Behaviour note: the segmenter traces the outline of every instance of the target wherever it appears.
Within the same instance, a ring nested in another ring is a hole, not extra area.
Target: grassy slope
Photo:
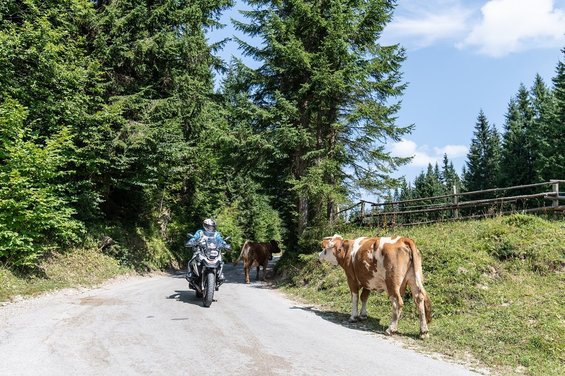
[[[425,342],[412,340],[419,334],[415,309],[411,298],[405,299],[405,308],[399,324],[399,338],[426,351],[436,351],[467,361],[470,355],[481,364],[504,374],[564,375],[565,368],[565,222],[551,222],[533,216],[515,215],[508,217],[492,219],[476,222],[464,222],[400,229],[393,233],[377,230],[358,229],[343,232],[344,237],[405,235],[414,239],[422,254],[426,288],[432,300],[433,320],[430,326],[431,338]],[[279,267],[287,277],[282,286],[290,293],[320,305],[342,317],[350,312],[350,296],[342,270],[328,265],[318,265],[315,255],[300,256],[299,262],[284,260]],[[389,325],[391,304],[383,294],[372,294],[369,303],[369,321],[363,324],[370,330],[380,332]]]
[[[63,254],[55,254],[42,262],[36,272],[32,274],[19,275],[6,268],[0,268],[0,302],[8,300],[18,296],[31,296],[53,290],[70,287],[87,286],[93,286],[101,283],[115,276],[132,272],[133,269],[121,266],[116,259],[94,250],[81,249]]]
[[[18,296],[33,296],[47,291],[69,287],[87,286],[95,286],[115,276],[130,273],[140,273],[166,268],[174,263],[174,258],[161,238],[153,231],[137,227],[126,228],[110,223],[93,230],[94,235],[87,236],[80,248],[67,250],[45,256],[35,270],[30,270],[20,273],[11,269],[0,266],[0,302],[12,299]],[[103,253],[99,249],[99,240],[104,236],[110,236],[113,240],[111,244],[104,247]]]

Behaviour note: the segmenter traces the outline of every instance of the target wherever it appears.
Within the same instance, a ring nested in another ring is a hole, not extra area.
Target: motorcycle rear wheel
[[[210,307],[213,301],[214,292],[215,290],[216,280],[216,276],[214,272],[209,272],[206,276],[206,280],[204,288],[203,305],[206,307]]]

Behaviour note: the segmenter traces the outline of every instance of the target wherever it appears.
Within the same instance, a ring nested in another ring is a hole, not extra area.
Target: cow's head
[[[270,248],[271,253],[280,253],[281,251],[279,247],[278,242],[275,240],[270,240],[271,250]]]
[[[319,260],[328,262],[333,265],[338,265],[337,254],[343,250],[343,245],[344,241],[342,236],[336,234],[333,236],[324,238],[321,243],[323,250],[319,254]]]
[[[269,260],[272,260],[273,256],[271,255],[274,253],[280,253],[281,251],[279,247],[278,242],[275,240],[270,240],[270,247]]]

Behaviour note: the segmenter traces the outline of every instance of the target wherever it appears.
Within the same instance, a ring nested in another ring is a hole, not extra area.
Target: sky
[[[387,147],[394,156],[414,156],[412,162],[396,171],[395,177],[403,176],[410,182],[430,164],[441,163],[445,152],[459,174],[465,164],[478,114],[482,110],[490,123],[502,131],[508,103],[516,95],[521,84],[531,88],[537,73],[542,77],[547,85],[551,86],[557,64],[565,59],[561,49],[565,48],[565,0],[398,0],[393,19],[386,27],[378,44],[399,44],[405,48],[407,58],[402,67],[403,80],[409,84],[401,99],[402,105],[398,115],[397,125],[415,125],[414,131],[397,143],[391,142]],[[235,34],[243,39],[247,38],[234,30],[230,23],[230,18],[245,20],[237,11],[246,7],[242,0],[237,0],[234,8],[225,12],[221,20],[227,27],[209,34],[209,41],[213,42]],[[227,61],[233,56],[242,57],[234,43],[229,43],[217,54]]]

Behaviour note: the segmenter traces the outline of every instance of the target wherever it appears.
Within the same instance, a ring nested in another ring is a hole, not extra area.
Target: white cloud
[[[463,157],[467,155],[468,149],[465,145],[448,145],[441,147],[434,147],[432,152],[427,145],[419,146],[413,141],[404,139],[393,144],[391,148],[391,155],[399,157],[413,157],[413,158],[410,164],[411,167],[426,167],[430,164],[441,163],[444,154],[447,154],[449,160]]]
[[[400,0],[392,21],[383,31],[383,43],[399,43],[408,48],[421,48],[444,42],[451,43],[461,49],[466,48],[473,49],[482,54],[493,57],[501,57],[512,53],[539,48],[561,48],[565,43],[565,17],[564,0],[484,0],[480,1],[462,0]]]
[[[469,29],[466,25],[468,19],[473,12],[461,6],[459,0],[439,0],[417,1],[401,2],[393,20],[386,28],[384,34],[385,40],[394,43],[401,41],[402,44],[414,45],[417,47],[426,47],[439,41],[444,40],[460,38]]]
[[[480,53],[494,57],[501,57],[511,53],[537,48],[562,47],[565,41],[565,11],[554,8],[554,0],[490,0],[481,8],[482,20],[474,27],[470,33],[458,47],[476,47]]]
[[[457,158],[462,157],[467,155],[468,151],[468,150],[467,146],[461,145],[447,145],[445,146],[440,148],[436,147],[434,149],[436,157],[438,155],[442,157],[445,153],[447,155],[449,159]]]

